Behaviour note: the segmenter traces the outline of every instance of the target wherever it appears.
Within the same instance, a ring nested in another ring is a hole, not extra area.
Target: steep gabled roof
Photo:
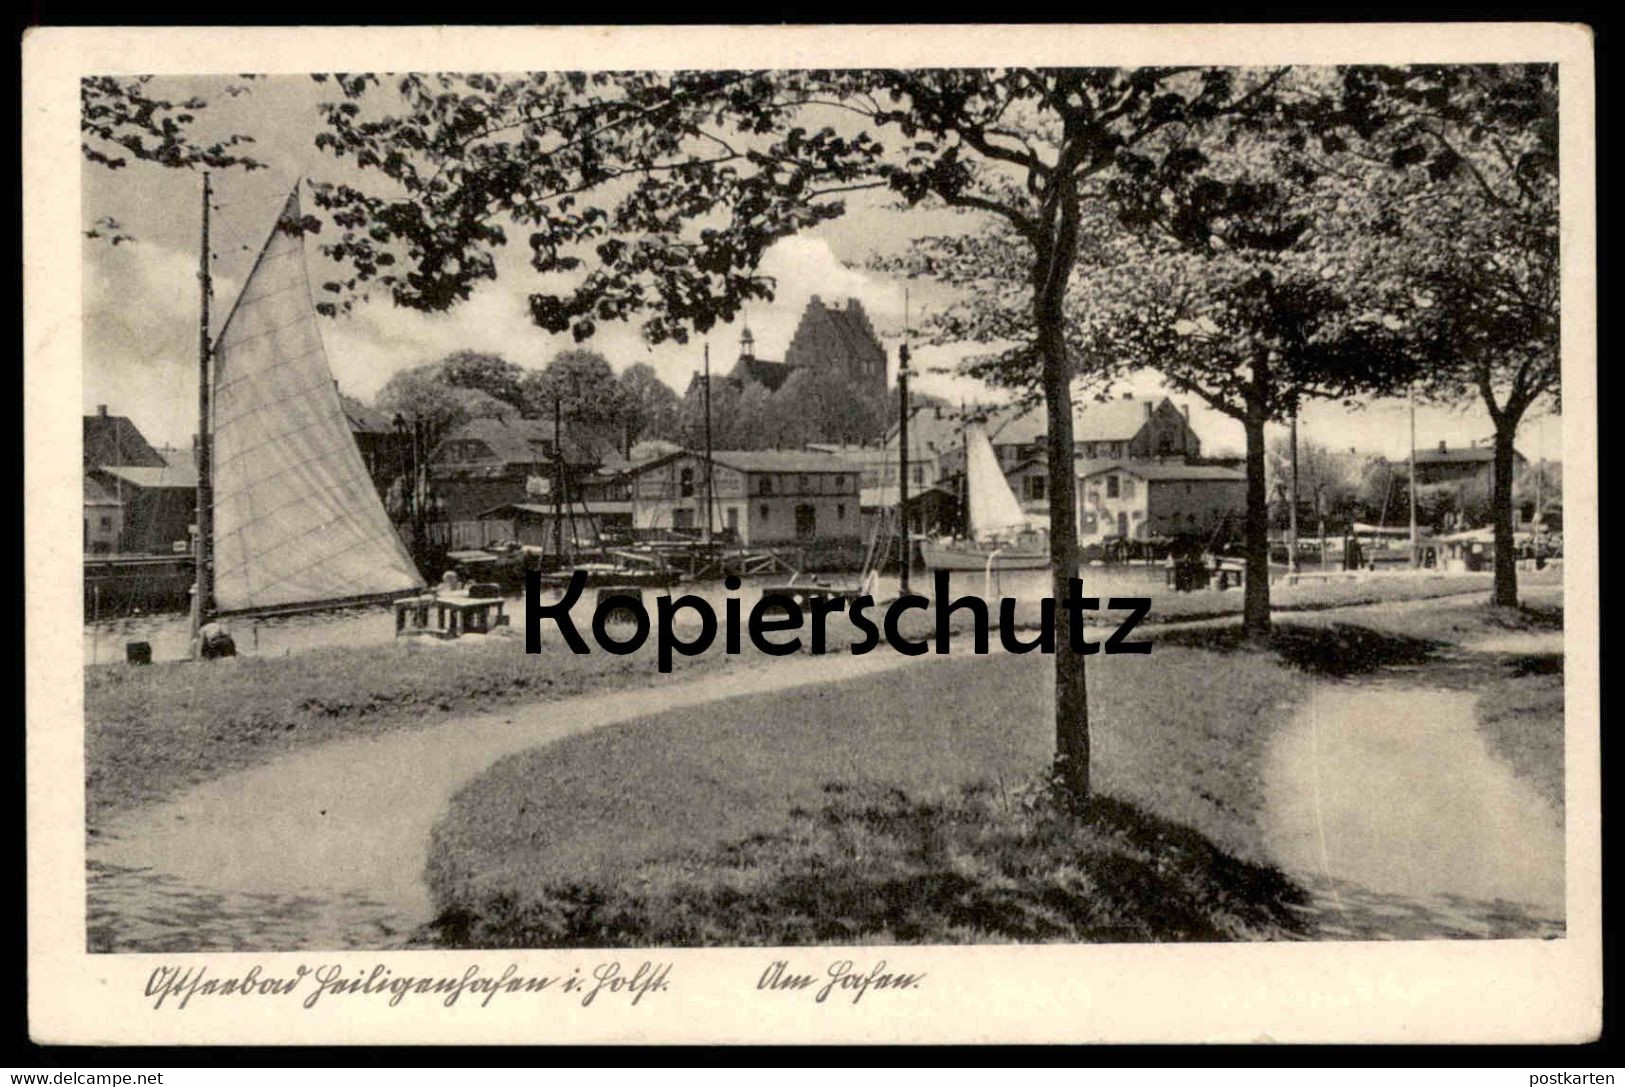
[[[114,493],[108,488],[87,474],[84,478],[84,504],[88,506],[95,506],[116,507],[122,504]]]
[[[552,455],[543,449],[543,442],[552,442],[552,419],[521,419],[516,416],[484,416],[469,421],[446,435],[442,443],[465,439],[479,440],[491,451],[492,463],[499,461],[505,465],[536,465],[552,459]],[[611,445],[600,439],[600,435],[582,433],[582,427],[564,426],[564,458],[575,466],[598,462]]]
[[[357,399],[341,392],[340,399],[342,409],[353,433],[389,434],[394,431],[393,420],[384,412],[366,405]]]
[[[1494,457],[1493,447],[1485,446],[1440,449],[1436,447],[1429,449],[1417,448],[1416,457],[1417,464],[1486,463],[1492,462]],[[1515,458],[1522,459],[1523,455],[1515,450]]]
[[[712,454],[712,461],[716,465],[747,473],[861,474],[863,465],[847,458],[829,453],[793,450],[765,450],[731,451],[716,450]],[[691,457],[697,460],[706,459],[701,450],[680,450],[654,460],[631,465],[623,474],[634,475],[663,466],[679,458]]]
[[[726,379],[736,383],[749,381],[758,383],[766,387],[770,392],[777,391],[789,377],[792,368],[782,362],[752,357],[741,357]]]
[[[95,467],[115,465],[137,467],[163,467],[165,462],[146,440],[128,417],[104,414],[104,409],[97,414],[84,416],[83,429],[83,464]]]

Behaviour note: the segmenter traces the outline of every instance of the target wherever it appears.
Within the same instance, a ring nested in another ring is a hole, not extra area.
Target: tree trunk
[[[1252,412],[1244,423],[1246,439],[1246,477],[1245,558],[1243,630],[1248,640],[1261,640],[1268,637],[1270,629],[1268,506],[1265,473],[1265,423],[1261,413]]]
[[[1060,784],[1076,803],[1087,799],[1090,791],[1090,742],[1086,680],[1086,656],[1072,651],[1071,613],[1062,603],[1068,598],[1071,579],[1078,575],[1079,555],[1070,368],[1066,353],[1058,303],[1051,314],[1040,312],[1039,343],[1043,356],[1044,386],[1047,414],[1047,462],[1049,479],[1050,543],[1052,594],[1055,600],[1055,728],[1056,736],[1055,771]]]
[[[1513,476],[1514,472],[1514,442],[1518,420],[1509,413],[1496,422],[1493,453],[1493,475],[1490,499],[1493,534],[1494,583],[1491,603],[1497,606],[1517,607],[1518,599],[1514,544]]]

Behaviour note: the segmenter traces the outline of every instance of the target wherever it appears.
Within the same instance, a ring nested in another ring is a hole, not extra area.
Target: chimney
[[[1438,452],[1443,453],[1447,452],[1447,443],[1442,440],[1438,444]]]
[[[1148,421],[1152,419],[1154,412],[1154,406],[1149,400],[1144,402],[1145,416]]]
[[[1190,416],[1190,410],[1188,402],[1181,404],[1180,409],[1188,425]]]
[[[108,409],[106,404],[99,404],[97,407],[97,413],[99,418],[107,418],[108,414]]]

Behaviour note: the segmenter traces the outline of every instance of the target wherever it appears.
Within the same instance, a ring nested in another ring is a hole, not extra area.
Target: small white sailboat
[[[928,569],[992,571],[1046,568],[1049,564],[1048,534],[1032,525],[1000,468],[985,430],[978,425],[967,432],[965,442],[965,500],[968,534],[964,537],[922,541],[921,556]]]
[[[350,431],[325,354],[306,269],[298,186],[289,196],[236,301],[210,345],[205,331],[202,371],[198,582],[194,607],[198,624],[229,616],[280,614],[384,600],[423,588],[424,583],[385,510]],[[205,264],[205,323],[209,281]]]

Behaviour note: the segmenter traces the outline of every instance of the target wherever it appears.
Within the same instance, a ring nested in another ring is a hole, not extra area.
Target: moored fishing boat
[[[326,356],[311,297],[303,241],[305,222],[295,185],[217,335],[210,339],[209,183],[205,175],[200,340],[198,539],[193,636],[225,617],[291,614],[387,600],[421,589],[424,583],[388,516],[350,430]]]
[[[1048,533],[1032,525],[999,467],[989,439],[981,426],[968,430],[965,441],[965,487],[966,535],[921,541],[921,556],[928,569],[994,572],[1008,570],[1040,569],[1049,566]]]

